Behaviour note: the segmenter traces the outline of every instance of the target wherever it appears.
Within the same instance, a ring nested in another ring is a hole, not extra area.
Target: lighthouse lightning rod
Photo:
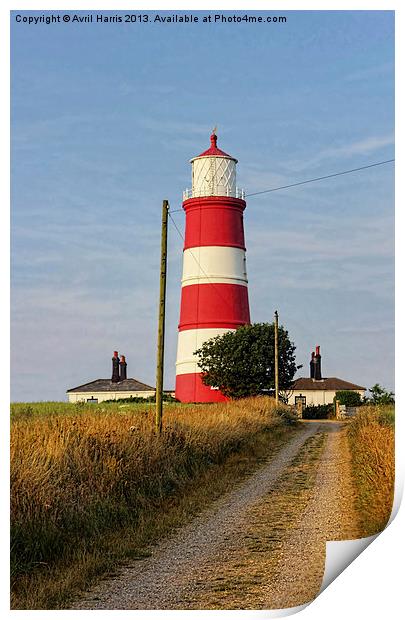
[[[156,408],[155,425],[156,433],[160,435],[162,428],[163,383],[164,365],[164,346],[165,324],[166,285],[167,259],[167,240],[169,204],[167,200],[163,200],[162,211],[161,249],[160,280],[159,312],[158,323],[157,358],[156,383]]]

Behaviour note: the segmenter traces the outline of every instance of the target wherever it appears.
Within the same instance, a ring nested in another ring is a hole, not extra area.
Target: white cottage
[[[68,401],[73,403],[78,402],[98,403],[107,400],[116,400],[137,397],[146,398],[155,396],[155,388],[132,378],[127,378],[127,364],[124,356],[119,357],[117,351],[114,351],[112,362],[112,374],[111,379],[97,379],[74,388],[67,390]]]
[[[310,364],[310,378],[299,378],[294,381],[291,388],[288,392],[288,405],[296,405],[301,402],[304,406],[332,404],[337,391],[350,391],[357,392],[364,399],[366,388],[336,377],[323,378],[321,372],[321,362],[320,347],[316,346],[316,352],[312,353]]]

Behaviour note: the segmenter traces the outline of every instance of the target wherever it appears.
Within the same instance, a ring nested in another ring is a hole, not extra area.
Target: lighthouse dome
[[[210,137],[211,144],[209,149],[190,160],[192,165],[192,189],[184,192],[184,199],[209,196],[227,196],[240,198],[244,198],[243,191],[236,187],[236,167],[237,159],[226,153],[217,147],[217,136],[214,131]]]

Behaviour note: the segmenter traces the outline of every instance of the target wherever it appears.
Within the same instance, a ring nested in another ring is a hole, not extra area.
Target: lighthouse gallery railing
[[[183,191],[183,200],[186,200],[190,198],[202,197],[213,196],[213,195],[233,197],[241,199],[245,199],[245,189],[237,188],[233,191],[227,189],[225,193],[218,194],[209,189],[205,190],[199,190],[187,189]]]

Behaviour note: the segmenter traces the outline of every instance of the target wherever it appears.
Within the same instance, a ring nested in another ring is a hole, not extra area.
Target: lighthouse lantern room
[[[226,398],[219,390],[203,384],[195,353],[205,341],[246,324],[250,324],[243,221],[243,212],[246,206],[243,190],[236,188],[236,159],[217,147],[217,134],[213,130],[210,148],[191,160],[192,168],[192,188],[183,193],[183,208],[186,214],[186,220],[180,316],[176,368],[176,398],[182,402],[213,402],[222,401]]]

